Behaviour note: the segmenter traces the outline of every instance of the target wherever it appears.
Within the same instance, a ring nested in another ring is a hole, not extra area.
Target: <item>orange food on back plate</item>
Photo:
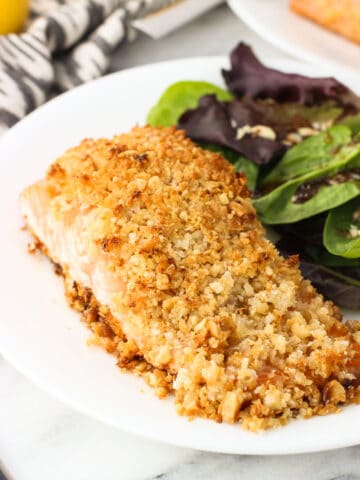
[[[357,43],[360,43],[360,0],[291,0],[290,5],[292,10],[301,15]]]

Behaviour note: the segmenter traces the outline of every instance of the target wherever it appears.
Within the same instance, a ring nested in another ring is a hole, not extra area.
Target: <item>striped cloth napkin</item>
[[[174,2],[174,0],[33,0],[30,19],[25,33],[0,36],[0,135],[28,113],[48,99],[52,94],[67,90],[104,74],[109,67],[112,52],[123,43],[131,40],[137,35],[131,25],[133,21]]]

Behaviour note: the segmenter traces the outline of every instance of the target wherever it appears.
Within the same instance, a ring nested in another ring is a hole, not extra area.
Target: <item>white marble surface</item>
[[[158,479],[167,480],[236,480],[273,480],[349,480],[360,479],[360,447],[356,447],[316,454],[282,457],[254,457],[218,455],[192,451],[159,444],[130,435],[103,425],[78,413],[48,396],[24,378],[0,357],[0,459],[10,480],[134,480]],[[238,21],[224,5],[158,42],[141,36],[133,45],[124,47],[115,55],[112,68],[114,70],[167,59],[203,55],[226,54],[241,39],[251,44],[260,55],[271,57],[284,57],[284,55],[265,43]]]

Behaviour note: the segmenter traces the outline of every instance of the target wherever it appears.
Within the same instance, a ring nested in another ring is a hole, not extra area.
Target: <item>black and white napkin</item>
[[[44,102],[52,95],[67,90],[104,74],[109,68],[112,53],[122,44],[135,39],[136,33],[133,23],[150,17],[150,29],[154,18],[162,15],[148,15],[172,4],[173,8],[163,10],[165,15],[172,15],[181,24],[181,18],[172,12],[179,5],[183,8],[196,10],[195,15],[221,2],[217,0],[32,0],[30,18],[26,29],[23,33],[0,36],[0,135],[31,111]],[[169,17],[165,21],[169,25]]]

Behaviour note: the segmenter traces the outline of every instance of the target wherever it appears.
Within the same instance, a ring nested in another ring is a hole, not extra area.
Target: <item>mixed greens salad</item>
[[[287,74],[264,66],[247,45],[241,43],[231,52],[231,69],[222,72],[228,91],[207,82],[183,81],[171,85],[148,114],[148,124],[155,126],[177,126],[185,130],[188,136],[204,148],[219,152],[234,165],[235,169],[246,174],[253,197],[253,203],[263,223],[269,225],[282,235],[277,245],[283,255],[299,254],[302,273],[328,298],[345,308],[360,309],[360,98],[346,86],[332,78],[312,78],[294,74]]]

